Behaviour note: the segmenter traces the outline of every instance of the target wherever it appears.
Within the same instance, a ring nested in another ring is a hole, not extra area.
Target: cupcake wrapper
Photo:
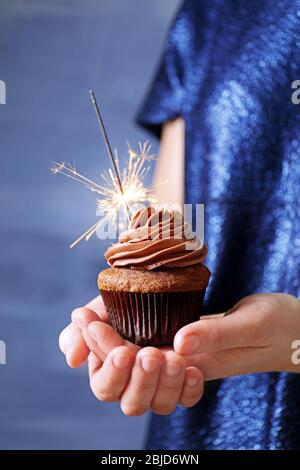
[[[200,291],[186,292],[141,293],[101,290],[101,294],[110,319],[113,327],[120,335],[134,343],[143,346],[159,346],[172,344],[176,332],[185,325],[198,320],[200,315],[205,289]]]

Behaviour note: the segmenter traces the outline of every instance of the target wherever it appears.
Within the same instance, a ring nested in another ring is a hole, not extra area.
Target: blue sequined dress
[[[296,0],[188,0],[183,3],[170,30],[161,64],[148,96],[138,117],[140,123],[159,135],[162,123],[180,115],[184,117],[186,126],[185,182],[187,203],[205,203],[205,235],[209,250],[207,264],[213,273],[207,294],[206,305],[207,312],[223,312],[247,294],[261,292],[286,292],[300,297],[300,106],[292,103],[292,82],[300,78],[300,2]],[[152,416],[147,447],[153,449],[300,449],[300,374],[264,373],[235,377],[207,384],[205,397],[192,409],[177,408],[170,416]]]

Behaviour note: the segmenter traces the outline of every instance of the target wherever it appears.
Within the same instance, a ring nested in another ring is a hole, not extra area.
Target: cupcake
[[[193,235],[190,227],[184,220],[180,212],[170,209],[149,207],[139,210],[133,217],[130,223],[129,229],[120,235],[119,242],[109,247],[105,254],[106,260],[111,267],[100,272],[98,279],[98,286],[113,327],[121,335],[132,342],[141,346],[160,346],[172,344],[176,332],[185,325],[198,320],[201,313],[203,299],[210,275],[209,269],[202,264],[207,253],[207,247]]]

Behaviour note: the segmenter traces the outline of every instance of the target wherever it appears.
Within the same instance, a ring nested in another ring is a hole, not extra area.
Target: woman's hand
[[[110,402],[119,400],[121,408],[125,414],[132,416],[144,414],[149,408],[158,414],[170,414],[178,404],[189,407],[194,405],[201,398],[203,391],[203,376],[200,370],[191,365],[187,367],[185,359],[170,348],[163,348],[159,349],[151,347],[141,348],[125,340],[115,332],[108,322],[108,318],[101,297],[98,297],[84,307],[74,310],[72,314],[72,321],[60,335],[60,346],[66,357],[68,364],[72,367],[80,367],[88,358],[90,384],[94,394],[100,400]]]
[[[293,352],[292,343],[300,338],[300,301],[293,296],[285,294],[260,294],[249,296],[241,300],[229,311],[229,315],[220,314],[201,318],[201,320],[188,325],[177,332],[174,341],[174,351],[186,357],[187,363],[197,367],[203,372],[205,380],[209,380],[250,373],[274,371],[300,372],[300,365],[294,365],[291,358]]]
[[[60,335],[60,345],[71,367],[80,367],[88,357],[91,387],[94,393],[100,400],[109,401],[120,400],[122,410],[128,415],[141,415],[150,408],[159,414],[169,414],[175,407],[177,403],[192,407],[201,397],[203,392],[203,372],[205,380],[209,380],[248,373],[271,371],[281,371],[300,372],[300,366],[293,364],[291,357],[293,352],[292,343],[300,338],[300,303],[295,297],[284,294],[259,294],[244,298],[232,308],[227,316],[221,314],[203,318],[182,328],[176,335],[174,341],[174,351],[169,348],[140,348],[125,340],[116,333],[108,323],[107,315],[100,296],[83,308],[77,309],[72,313],[72,322]]]

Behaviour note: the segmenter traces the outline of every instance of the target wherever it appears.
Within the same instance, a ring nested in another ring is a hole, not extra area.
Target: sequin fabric
[[[292,103],[292,82],[300,78],[300,2],[296,0],[190,0],[183,3],[170,29],[160,67],[138,118],[140,123],[159,135],[162,123],[179,115],[184,117],[186,125],[186,166],[185,171],[186,203],[205,203],[205,231],[209,252],[207,263],[213,273],[207,294],[206,306],[207,312],[223,312],[245,295],[257,292],[286,292],[299,296],[300,268],[300,143],[299,139],[300,106]],[[149,449],[300,449],[300,374],[265,373],[231,378],[207,384],[204,398],[192,409],[177,408],[170,416],[153,416],[147,445]]]

